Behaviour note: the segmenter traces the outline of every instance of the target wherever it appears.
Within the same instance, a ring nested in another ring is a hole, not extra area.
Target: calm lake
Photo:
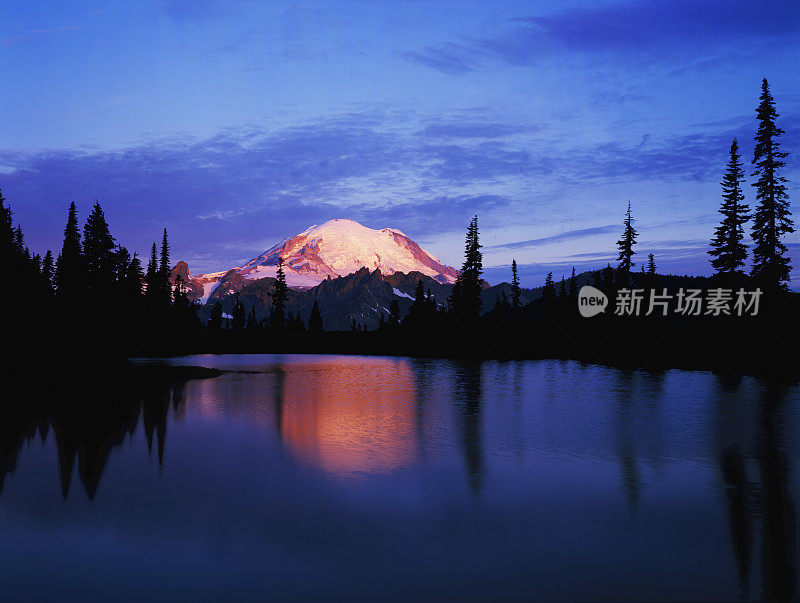
[[[230,371],[218,377],[145,387],[132,405],[129,392],[105,391],[99,417],[63,412],[29,429],[16,443],[4,442],[0,486],[0,600],[250,600],[254,599],[413,600],[795,600],[798,592],[797,466],[800,461],[800,390],[747,377],[725,379],[710,373],[629,371],[565,361],[488,362],[478,363],[379,357],[227,355],[138,361],[211,367]]]

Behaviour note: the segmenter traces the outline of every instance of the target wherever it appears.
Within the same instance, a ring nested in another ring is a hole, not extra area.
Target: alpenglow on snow
[[[378,230],[370,229],[350,219],[335,219],[318,226],[313,226],[294,236],[281,242],[240,267],[232,268],[243,278],[249,280],[276,276],[279,256],[283,258],[287,284],[293,288],[306,288],[313,287],[329,277],[334,278],[353,273],[364,267],[372,271],[379,268],[383,274],[417,271],[433,278],[442,283],[454,283],[458,272],[423,249],[400,230],[389,228]],[[203,294],[199,301],[204,304],[228,271],[197,275],[191,278],[203,287]]]

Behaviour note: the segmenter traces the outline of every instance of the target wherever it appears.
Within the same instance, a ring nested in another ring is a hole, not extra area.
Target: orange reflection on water
[[[415,394],[413,373],[406,361],[398,359],[366,358],[344,358],[319,365],[310,364],[300,367],[286,367],[281,425],[282,437],[290,452],[301,461],[335,474],[386,472],[412,464],[416,458],[414,406]]]

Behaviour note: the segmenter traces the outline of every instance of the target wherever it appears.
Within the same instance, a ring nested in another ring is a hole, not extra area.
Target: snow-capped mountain
[[[329,277],[334,278],[351,274],[365,267],[372,271],[379,268],[383,274],[419,272],[445,284],[454,283],[458,272],[453,268],[445,265],[434,256],[424,250],[401,231],[390,228],[375,231],[349,219],[335,219],[318,226],[313,226],[271,248],[242,266],[225,271],[195,276],[191,279],[204,288],[198,301],[205,303],[217,287],[232,279],[251,280],[276,276],[279,256],[284,259],[284,269],[289,288],[302,289],[313,287]]]

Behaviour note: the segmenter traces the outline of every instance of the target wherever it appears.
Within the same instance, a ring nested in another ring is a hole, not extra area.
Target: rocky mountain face
[[[326,330],[348,330],[353,320],[372,328],[377,327],[381,314],[388,318],[393,300],[398,302],[402,315],[406,314],[412,302],[418,282],[422,280],[426,291],[430,291],[440,305],[446,306],[458,273],[454,268],[445,265],[397,229],[372,230],[352,220],[336,219],[308,229],[280,243],[242,266],[220,272],[190,276],[188,265],[181,260],[172,270],[173,284],[178,274],[186,286],[189,298],[201,305],[200,314],[203,319],[207,318],[214,303],[220,302],[225,312],[230,313],[237,293],[248,311],[254,306],[258,318],[266,317],[271,307],[277,272],[278,257],[283,258],[286,279],[289,286],[288,311],[301,317],[306,323],[315,298],[321,309]],[[510,286],[506,283],[493,287],[483,282],[484,311],[491,310],[503,293],[510,298]],[[524,290],[523,303],[533,299],[534,293]]]
[[[195,275],[189,279],[192,284],[190,298],[203,304],[221,297],[215,291],[221,286],[225,292],[237,279],[231,273],[235,273],[244,280],[252,281],[267,277],[276,278],[278,258],[283,258],[287,283],[291,289],[308,289],[318,285],[327,279],[351,274],[363,268],[373,271],[380,270],[383,275],[418,272],[442,284],[453,284],[458,274],[454,268],[447,266],[397,229],[373,230],[349,219],[335,219],[318,226],[314,226],[276,245],[242,266],[221,272]]]
[[[309,289],[289,289],[287,308],[293,315],[299,313],[303,321],[307,323],[314,300],[320,305],[325,330],[348,330],[353,320],[372,329],[377,327],[381,314],[388,318],[393,300],[397,300],[402,316],[406,315],[413,299],[417,284],[421,280],[426,291],[430,290],[438,303],[444,306],[452,291],[452,284],[444,284],[429,276],[418,272],[384,275],[377,269],[370,272],[366,267],[346,276],[327,279]],[[214,302],[219,301],[226,313],[231,313],[237,292],[248,312],[253,306],[259,319],[266,317],[270,311],[276,279],[269,277],[254,280],[238,279],[227,274],[223,282],[210,298],[210,302],[201,308],[201,318],[206,319]],[[505,295],[510,298],[510,285],[504,283],[496,286],[485,286],[482,292],[485,312],[494,308],[497,299]],[[536,291],[522,289],[522,303],[527,303],[537,297]]]
[[[171,269],[169,278],[171,285],[175,286],[178,276],[186,289],[188,297],[192,300],[197,300],[203,295],[203,285],[194,278],[189,275],[189,271],[188,264],[184,261],[180,261]]]

